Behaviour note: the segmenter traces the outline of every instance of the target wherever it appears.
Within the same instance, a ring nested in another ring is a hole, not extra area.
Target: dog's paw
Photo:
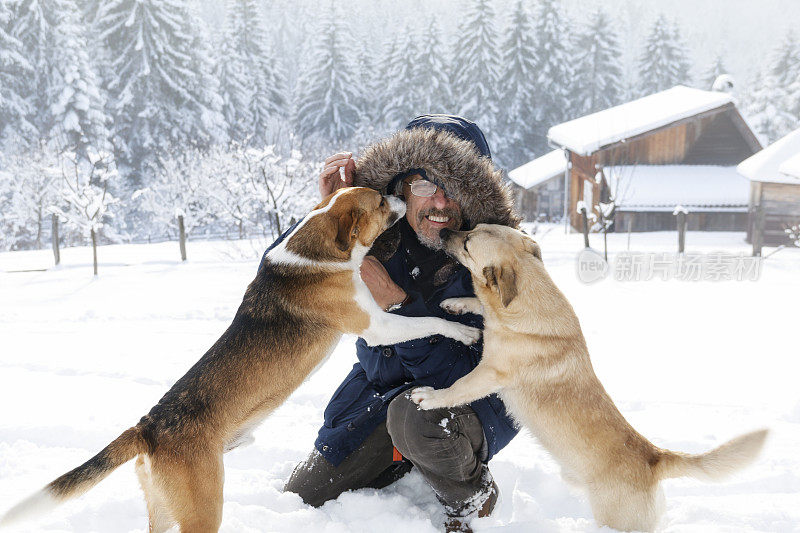
[[[444,300],[440,303],[440,307],[446,311],[451,314],[456,315],[464,314],[468,312],[468,308],[465,302],[466,298],[449,298]]]
[[[481,338],[482,330],[477,328],[457,323],[452,323],[452,334],[444,334],[468,346],[477,342]]]
[[[443,407],[438,400],[439,392],[431,387],[420,387],[416,388],[411,391],[411,400],[418,405],[420,409],[425,410],[433,409]]]
[[[410,393],[410,397],[412,401],[416,404],[421,404],[419,403],[427,397],[427,393],[434,390],[432,387],[426,386],[424,387],[418,387],[414,389]]]

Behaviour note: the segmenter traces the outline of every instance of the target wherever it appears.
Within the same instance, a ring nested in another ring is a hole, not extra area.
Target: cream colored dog
[[[594,373],[579,322],[570,304],[553,282],[544,267],[539,247],[529,236],[508,227],[482,224],[468,232],[447,232],[443,239],[447,251],[470,270],[477,298],[455,298],[444,301],[441,306],[451,313],[481,313],[485,318],[483,359],[475,369],[446,389],[416,388],[411,397],[425,410],[469,403],[492,393],[499,393],[516,420],[529,429],[561,465],[565,479],[586,489],[597,522],[617,529],[651,531],[655,528],[664,507],[659,481],[670,477],[690,476],[706,480],[718,480],[754,461],[763,444],[768,430],[756,431],[736,438],[707,453],[694,455],[660,449],[634,430],[618,410]]]

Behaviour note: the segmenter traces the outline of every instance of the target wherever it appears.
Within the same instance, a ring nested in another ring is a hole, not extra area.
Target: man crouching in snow
[[[486,463],[518,433],[497,395],[457,408],[422,411],[411,400],[407,391],[418,386],[447,387],[476,367],[481,357],[482,342],[470,347],[438,335],[388,346],[369,347],[362,338],[355,343],[358,362],[336,391],[324,412],[324,422],[309,458],[295,468],[284,489],[299,494],[305,502],[316,507],[350,489],[386,487],[416,466],[446,508],[448,531],[469,531],[467,519],[490,514],[499,494]],[[441,228],[470,229],[483,222],[516,226],[520,218],[513,211],[511,195],[491,161],[489,148],[479,127],[463,118],[446,115],[426,115],[415,118],[403,131],[366,149],[357,164],[349,152],[329,157],[319,179],[322,197],[345,185],[365,186],[403,197],[407,203],[407,215],[377,241],[362,265],[362,277],[377,302],[387,311],[410,317],[436,316],[482,328],[482,318],[471,314],[451,316],[439,307],[446,298],[475,296],[468,270],[444,254],[439,234]],[[339,168],[344,168],[344,183],[339,177]]]

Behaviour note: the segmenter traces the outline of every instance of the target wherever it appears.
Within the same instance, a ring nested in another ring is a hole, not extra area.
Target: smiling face
[[[438,188],[433,196],[427,197],[416,196],[411,191],[410,183],[423,178],[416,174],[409,177],[404,181],[403,194],[406,200],[406,218],[422,244],[434,250],[442,249],[442,241],[440,235],[440,231],[445,228],[452,230],[459,230],[462,224],[462,216],[459,204],[445,195],[442,189]]]

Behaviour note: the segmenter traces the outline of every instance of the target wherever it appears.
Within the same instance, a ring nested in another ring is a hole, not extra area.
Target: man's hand
[[[361,266],[361,275],[362,279],[370,291],[374,299],[382,309],[386,310],[392,305],[403,302],[407,295],[399,286],[392,281],[383,265],[373,256],[366,256]]]
[[[322,199],[340,188],[352,186],[355,169],[355,161],[352,156],[352,152],[340,152],[327,158],[324,163],[324,167],[319,176],[319,191]],[[340,177],[340,168],[344,168],[344,179]]]

